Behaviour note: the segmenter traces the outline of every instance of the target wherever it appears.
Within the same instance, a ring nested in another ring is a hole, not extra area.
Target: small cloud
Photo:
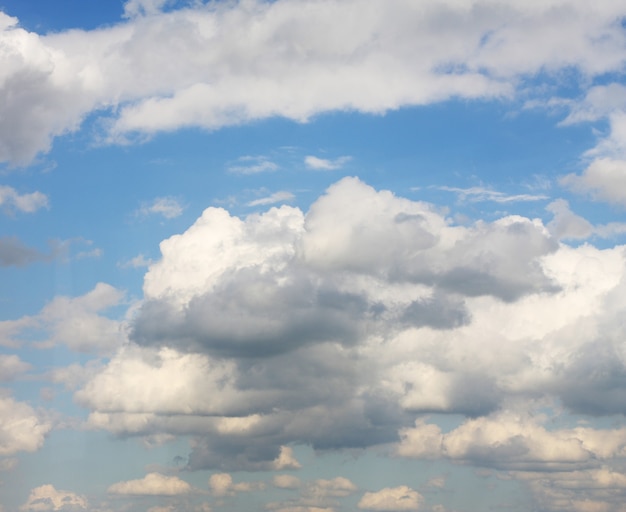
[[[536,201],[548,199],[548,196],[541,194],[518,194],[510,195],[484,187],[479,187],[461,188],[455,187],[441,186],[439,187],[432,187],[441,190],[456,193],[461,200],[467,200],[473,202],[480,202],[489,201],[499,203],[521,202]]]
[[[103,253],[102,249],[98,248],[91,249],[93,250],[79,252],[75,257],[76,260],[86,259],[93,258],[97,258],[101,257]]]
[[[212,474],[209,480],[209,486],[213,495],[217,497],[232,496],[239,492],[249,492],[259,490],[263,490],[266,485],[262,482],[246,482],[234,483],[230,474],[226,473]]]
[[[137,212],[138,215],[145,217],[151,215],[161,215],[166,218],[169,219],[175,218],[179,216],[183,213],[184,208],[174,197],[159,197],[148,203],[143,203],[141,207]]]
[[[358,503],[360,509],[389,512],[390,511],[415,511],[419,510],[422,497],[419,493],[406,486],[400,486],[393,488],[385,488],[377,492],[366,492]]]
[[[283,489],[298,489],[301,485],[300,479],[292,475],[284,474],[279,475],[275,475],[272,482],[275,487]]]
[[[112,485],[108,488],[108,492],[113,494],[126,495],[175,496],[189,493],[192,490],[191,485],[177,477],[173,476],[168,476],[158,473],[149,473],[142,479],[132,480],[119,482]]]
[[[54,489],[54,485],[48,484],[32,489],[27,502],[20,507],[20,511],[25,512],[50,511],[73,510],[77,511],[82,510],[87,510],[89,506],[85,497],[76,494],[70,491]]]
[[[307,168],[315,170],[336,170],[341,168],[348,162],[353,158],[349,156],[342,156],[338,158],[334,159],[324,159],[309,155],[305,157],[304,162]]]
[[[256,174],[264,172],[272,172],[278,170],[280,166],[263,156],[243,156],[238,159],[237,164],[227,168],[228,173],[247,175]]]
[[[26,194],[19,194],[14,188],[7,186],[0,186],[0,206],[4,207],[8,212],[12,213],[15,211],[26,213],[33,213],[42,208],[46,208],[49,206],[48,201],[48,197],[44,194],[38,191]]]
[[[281,202],[287,202],[291,201],[295,198],[295,194],[285,191],[279,191],[274,193],[269,196],[248,202],[247,206],[253,207],[273,204]]]
[[[153,259],[147,258],[142,254],[140,254],[127,261],[118,263],[118,267],[123,268],[144,268],[149,266],[153,263]]]
[[[274,469],[278,470],[291,469],[300,469],[301,465],[295,457],[292,448],[287,446],[281,446],[280,452],[278,458],[273,462]]]

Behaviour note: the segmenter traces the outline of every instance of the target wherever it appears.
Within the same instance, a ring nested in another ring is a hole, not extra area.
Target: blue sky
[[[189,512],[339,512],[626,511],[626,358],[624,312],[626,305],[626,165],[626,2],[559,0],[537,2],[405,0],[77,1],[3,0],[0,13],[0,511]]]

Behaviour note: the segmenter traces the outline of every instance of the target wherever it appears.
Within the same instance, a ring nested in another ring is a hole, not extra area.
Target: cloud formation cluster
[[[332,185],[306,212],[286,205],[240,219],[218,208],[208,208],[188,230],[161,242],[162,258],[151,264],[144,279],[144,297],[129,323],[129,341],[75,393],[76,401],[90,410],[89,425],[123,436],[188,435],[193,439],[188,468],[218,468],[224,471],[293,469],[299,466],[287,446],[304,443],[321,450],[397,443],[395,456],[440,459],[510,472],[545,501],[539,474],[610,470],[626,453],[626,435],[622,429],[554,428],[533,410],[558,403],[571,413],[608,416],[624,411],[626,371],[622,313],[626,304],[626,251],[620,246],[601,250],[585,243],[574,248],[557,240],[567,229],[516,215],[458,226],[439,207],[376,190],[352,177]],[[397,487],[362,497],[361,508],[382,511],[395,499],[397,510],[417,510],[422,498],[414,490]],[[447,433],[425,417],[430,413],[462,414],[467,420]],[[299,481],[286,475],[274,482],[281,489],[299,488]],[[565,205],[548,207],[562,224]],[[306,502],[276,506],[307,507]]]
[[[38,153],[49,150],[53,137],[78,129],[85,117],[94,111],[100,120],[104,140],[122,142],[188,126],[213,129],[276,115],[303,122],[320,112],[343,110],[378,113],[404,106],[424,104],[455,98],[499,98],[513,95],[524,77],[574,68],[586,78],[622,70],[625,40],[619,20],[624,8],[622,1],[602,0],[590,4],[580,1],[550,0],[540,4],[478,1],[470,3],[399,0],[316,0],[263,2],[263,1],[193,3],[190,7],[162,12],[167,2],[127,2],[125,22],[91,31],[78,30],[42,35],[24,30],[10,14],[0,13],[0,97],[5,105],[0,126],[0,160],[25,165]],[[555,23],[559,25],[559,37],[554,36]]]

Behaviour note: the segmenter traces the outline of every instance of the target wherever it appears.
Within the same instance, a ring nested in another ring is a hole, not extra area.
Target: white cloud
[[[9,456],[22,451],[33,452],[39,449],[43,445],[45,437],[52,427],[49,421],[36,412],[26,403],[16,401],[9,397],[0,397],[0,456]]]
[[[595,465],[598,460],[626,456],[626,429],[598,429],[581,427],[549,430],[542,424],[541,419],[510,411],[501,411],[490,416],[467,420],[453,431],[443,433],[438,426],[418,420],[413,428],[401,430],[401,441],[398,447],[398,454],[407,457],[436,459],[442,457],[461,462],[470,462],[475,465],[523,471],[567,470]]]
[[[571,189],[576,192],[589,195],[594,199],[624,206],[626,206],[626,160],[616,160],[609,158],[600,158],[593,161],[584,171],[581,175],[569,174],[560,179],[560,183],[564,186]]]
[[[108,489],[108,493],[123,495],[138,495],[161,496],[176,496],[190,493],[192,489],[191,485],[175,476],[168,476],[157,473],[149,473],[144,478],[135,480],[124,481],[113,484]]]
[[[292,475],[284,474],[274,475],[272,482],[275,487],[283,489],[298,489],[301,485],[300,479]]]
[[[288,202],[292,201],[296,197],[293,193],[286,191],[279,191],[274,193],[269,196],[254,200],[247,203],[247,205],[252,207],[257,206],[262,206],[279,203]]]
[[[148,203],[144,203],[138,211],[137,214],[141,216],[160,215],[168,219],[176,218],[182,214],[184,209],[177,199],[170,197],[159,197]]]
[[[239,157],[237,165],[232,165],[227,168],[228,172],[236,174],[248,175],[266,172],[272,172],[278,170],[280,166],[263,156],[254,157],[252,156]]]
[[[292,448],[287,446],[281,446],[279,455],[274,462],[274,469],[279,470],[293,469],[297,469],[301,468],[301,465],[295,457]]]
[[[151,258],[146,258],[142,253],[128,260],[117,264],[122,268],[143,268],[148,267],[154,262]]]
[[[523,202],[545,200],[549,196],[538,194],[515,194],[511,195],[485,187],[477,187],[463,188],[444,186],[436,187],[437,189],[457,193],[462,200],[468,200],[473,202],[490,201],[499,203]]]
[[[0,381],[4,381],[4,382],[12,380],[17,376],[31,369],[31,365],[23,361],[16,355],[10,355],[0,354]]]
[[[587,92],[583,101],[577,103],[571,102],[571,111],[561,124],[565,125],[596,120],[608,117],[616,112],[623,111],[626,109],[626,87],[619,83],[611,83],[607,85],[600,85],[591,87]]]
[[[46,305],[38,315],[34,318],[42,328],[51,334],[46,341],[36,343],[39,348],[49,348],[59,344],[64,344],[73,350],[84,352],[98,351],[108,353],[113,351],[123,343],[126,338],[121,323],[101,315],[98,313],[120,304],[124,297],[124,293],[105,283],[98,283],[91,291],[82,296],[74,298],[59,296]]]
[[[212,474],[209,480],[209,486],[213,495],[217,497],[232,496],[239,492],[248,492],[262,490],[266,487],[263,482],[242,482],[234,483],[230,474],[226,473]]]
[[[592,224],[582,217],[577,215],[570,210],[568,202],[562,199],[551,202],[545,209],[553,213],[554,217],[547,225],[547,229],[558,239],[584,239],[589,237],[594,231]]]
[[[52,485],[48,484],[32,489],[30,494],[26,503],[21,506],[19,510],[22,512],[74,512],[81,510],[88,510],[89,506],[85,497],[79,495],[69,491],[58,490]]]
[[[0,186],[0,207],[7,209],[10,213],[14,210],[27,213],[32,213],[42,208],[48,207],[48,199],[46,195],[38,191],[26,194],[19,194],[14,188],[7,186]]]
[[[352,159],[348,156],[339,157],[335,159],[325,159],[314,156],[306,156],[304,161],[306,166],[310,169],[317,170],[336,170],[341,168]]]
[[[437,425],[423,424],[414,436],[411,429],[403,430],[405,455],[448,458],[504,468],[503,456],[510,447],[509,467],[528,467],[533,456],[541,467],[553,469],[546,445],[569,456],[577,466],[619,454],[600,446],[589,431],[554,432],[513,410],[506,417],[501,407],[542,396],[560,402],[569,412],[593,415],[618,414],[626,407],[626,352],[623,347],[623,311],[626,306],[626,257],[623,247],[597,249],[587,243],[573,248],[555,238],[578,232],[562,218],[571,214],[564,203],[552,204],[556,225],[515,215],[461,227],[434,206],[376,190],[351,177],[336,183],[305,212],[286,205],[240,219],[219,208],[208,208],[189,229],[160,243],[162,258],[151,265],[144,278],[144,296],[130,323],[129,340],[102,368],[95,368],[74,399],[90,411],[89,426],[121,435],[193,435],[188,469],[271,470],[298,467],[288,447],[305,444],[321,450],[396,442],[398,432],[425,412],[465,414],[474,420],[448,436],[445,454],[440,447],[443,434]],[[459,440],[480,428],[491,429],[501,448],[476,441],[474,453]],[[280,506],[334,506],[297,502]]]
[[[619,2],[600,0],[591,7],[587,3],[550,0],[540,4],[482,0],[474,4],[406,0],[278,1],[274,2],[192,3],[189,8],[168,10],[166,0],[129,0],[125,5],[125,22],[91,31],[75,30],[41,36],[19,27],[17,19],[1,14],[0,95],[6,107],[0,124],[0,160],[24,165],[50,148],[53,138],[78,129],[88,113],[97,112],[105,140],[123,142],[191,125],[211,129],[279,116],[302,122],[321,112],[344,110],[379,113],[404,106],[427,104],[452,98],[497,98],[514,95],[520,77],[575,68],[581,73],[583,86],[590,78],[623,69],[624,36],[619,20],[624,12]]]
[[[406,486],[401,486],[393,488],[385,488],[375,492],[366,492],[358,503],[358,507],[362,509],[388,512],[411,511],[416,511],[420,509],[420,504],[422,501],[422,496],[417,492]]]
[[[577,471],[558,472],[547,475],[543,473],[513,473],[514,477],[525,483],[536,501],[544,510],[552,511],[569,510],[576,512],[625,512],[624,500],[626,496],[626,478],[623,473],[606,467]]]

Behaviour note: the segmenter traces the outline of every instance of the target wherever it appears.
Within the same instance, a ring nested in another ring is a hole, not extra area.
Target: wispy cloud
[[[353,158],[349,156],[342,156],[335,159],[327,159],[321,158],[314,156],[310,155],[305,157],[304,162],[307,168],[315,170],[336,170],[341,168]]]
[[[185,208],[180,204],[178,200],[172,197],[159,197],[150,202],[144,203],[137,212],[138,215],[144,217],[152,215],[160,215],[168,219],[176,218],[182,214]]]
[[[147,267],[153,263],[153,259],[147,258],[142,254],[140,254],[132,258],[122,262],[118,263],[118,267],[123,268],[142,268]]]
[[[269,196],[261,198],[248,202],[246,206],[257,206],[268,205],[277,203],[282,202],[287,202],[291,201],[296,197],[293,193],[286,191],[279,191],[274,193]]]
[[[542,194],[509,194],[484,187],[474,187],[464,188],[444,186],[431,187],[434,189],[456,193],[460,199],[475,202],[482,202],[489,201],[499,203],[524,202],[536,201],[548,199],[549,196]]]
[[[264,156],[244,156],[237,159],[237,163],[228,167],[227,171],[234,174],[241,174],[245,175],[256,174],[266,172],[272,172],[279,169],[278,165]]]

